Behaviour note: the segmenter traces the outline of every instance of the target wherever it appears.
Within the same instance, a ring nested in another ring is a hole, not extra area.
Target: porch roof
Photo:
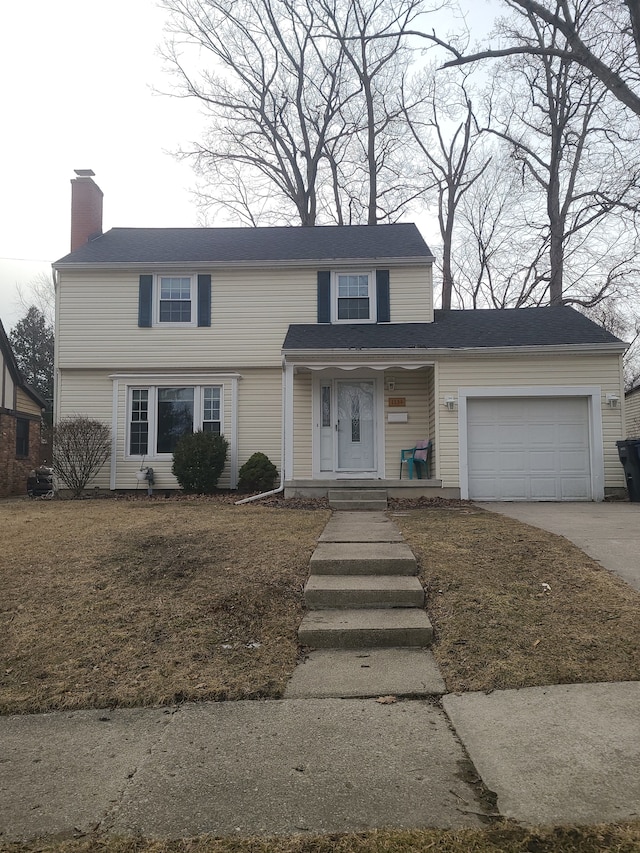
[[[435,311],[433,323],[347,324],[305,324],[289,326],[282,351],[311,350],[424,350],[520,347],[537,347],[618,345],[619,350],[626,348],[622,341],[570,306],[536,308]]]

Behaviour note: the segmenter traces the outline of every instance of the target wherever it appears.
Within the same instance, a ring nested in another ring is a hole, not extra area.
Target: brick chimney
[[[103,193],[93,180],[95,173],[90,169],[76,169],[75,173],[77,177],[71,180],[72,195],[71,204],[71,251],[74,251],[92,239],[102,234]]]

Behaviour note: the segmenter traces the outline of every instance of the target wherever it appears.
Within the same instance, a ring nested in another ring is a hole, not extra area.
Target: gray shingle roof
[[[551,346],[575,344],[611,344],[620,343],[619,339],[571,307],[565,306],[536,308],[435,311],[434,323],[364,324],[310,324],[290,326],[283,345],[284,350],[342,349],[347,350],[472,348],[520,346]]]
[[[373,226],[344,226],[232,228],[115,228],[60,259],[55,264],[164,263],[227,263],[292,261],[411,258],[429,260],[433,255],[414,223]]]

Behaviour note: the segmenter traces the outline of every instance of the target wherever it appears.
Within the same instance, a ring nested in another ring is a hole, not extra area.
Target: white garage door
[[[591,500],[589,427],[587,399],[579,397],[552,398],[483,398],[467,399],[469,497],[473,499],[492,501],[526,500],[533,501]]]

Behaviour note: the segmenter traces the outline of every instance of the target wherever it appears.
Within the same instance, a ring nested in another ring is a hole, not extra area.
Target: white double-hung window
[[[372,272],[336,272],[334,276],[333,289],[334,296],[333,303],[333,319],[337,322],[376,322],[376,303],[374,283],[374,276]]]
[[[196,319],[196,298],[194,276],[170,276],[158,275],[156,282],[156,300],[155,315],[157,324],[195,325]]]
[[[177,442],[183,435],[200,430],[220,435],[223,431],[222,414],[222,386],[183,386],[158,386],[130,388],[128,398],[128,420],[127,453],[128,457],[145,457],[152,458],[170,456],[173,452]]]

